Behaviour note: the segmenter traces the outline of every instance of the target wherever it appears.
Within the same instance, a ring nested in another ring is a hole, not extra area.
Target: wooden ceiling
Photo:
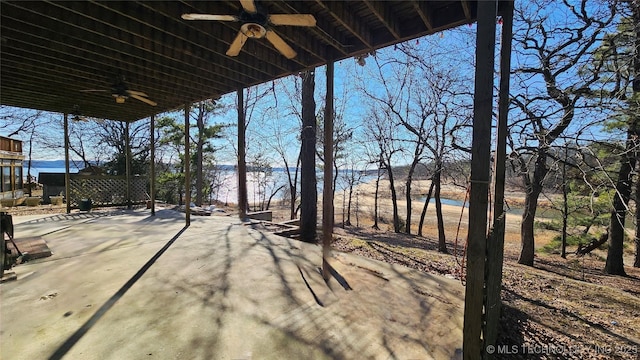
[[[249,39],[237,57],[230,57],[225,54],[238,32],[241,24],[236,22],[206,21],[186,21],[181,18],[182,13],[201,13],[239,15],[242,10],[239,0],[223,1],[0,1],[0,104],[70,114],[77,105],[82,115],[124,121],[134,121],[159,113],[179,108],[186,104],[214,97],[322,65],[332,60],[340,60],[403,41],[474,21],[477,7],[477,1],[324,1],[255,1],[267,14],[313,14],[317,21],[316,27],[277,26],[272,28],[299,54],[290,60],[283,56],[265,39]],[[158,104],[154,107],[132,98],[119,105],[111,95],[111,87],[122,77],[129,89],[144,92]]]

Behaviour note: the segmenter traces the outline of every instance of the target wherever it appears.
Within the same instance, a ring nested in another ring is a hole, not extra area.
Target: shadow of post
[[[73,334],[48,358],[51,360],[56,360],[60,359],[69,352],[69,351],[115,304],[147,271],[186,230],[188,226],[185,226],[172,238],[152,257],[109,299]]]

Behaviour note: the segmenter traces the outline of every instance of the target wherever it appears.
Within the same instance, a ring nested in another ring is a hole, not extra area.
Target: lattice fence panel
[[[70,200],[71,207],[78,207],[80,199],[91,199],[93,207],[127,205],[126,192],[126,177],[120,176],[71,175],[70,179]],[[146,190],[146,179],[141,177],[136,176],[131,179],[131,202],[134,204],[144,203],[147,199]]]

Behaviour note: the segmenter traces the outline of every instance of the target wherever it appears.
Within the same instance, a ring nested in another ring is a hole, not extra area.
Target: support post
[[[244,112],[244,96],[243,89],[239,89],[237,92],[237,101],[238,123],[237,127],[238,133],[238,202],[239,216],[242,221],[247,218],[247,191],[246,168],[246,142],[245,138],[246,132]]]
[[[185,148],[184,155],[185,185],[185,226],[190,226],[190,219],[191,213],[190,209],[191,197],[191,187],[190,164],[190,123],[189,119],[190,105],[186,104],[184,108],[185,124]]]
[[[131,160],[130,137],[130,126],[128,121],[125,124],[125,160],[126,182],[126,189],[127,209],[132,210],[131,189]]]
[[[331,247],[334,217],[333,188],[333,121],[334,73],[334,65],[333,61],[328,61],[326,67],[326,102],[324,118],[324,169],[323,192],[323,217],[322,221],[323,229],[323,252],[322,273],[325,281],[329,281],[330,273],[328,261]]]
[[[302,78],[302,113],[301,144],[300,160],[301,168],[300,172],[301,176],[300,191],[300,240],[304,242],[317,243],[319,239],[317,234],[318,220],[318,194],[316,174],[317,129],[316,114],[316,104],[314,99],[315,85],[315,69],[303,71],[301,74]]]
[[[68,119],[68,115],[66,112],[64,115],[64,136],[65,158],[65,193],[66,209],[66,213],[69,214],[71,210],[70,195],[70,169],[69,160],[70,162],[69,155],[69,136]]]
[[[500,54],[500,79],[495,160],[494,183],[494,209],[493,236],[489,238],[487,256],[487,292],[485,308],[486,316],[486,321],[484,333],[485,347],[489,345],[496,345],[501,304],[500,296],[504,255],[504,240],[506,217],[504,210],[506,147],[509,101],[512,34],[514,1],[505,1],[503,9],[502,20],[503,18]],[[493,354],[487,354],[487,358],[493,358]]]
[[[155,115],[152,115],[150,121],[150,181],[150,189],[151,211],[151,215],[155,217],[155,190],[156,192],[155,183],[156,179],[155,174]]]
[[[493,82],[497,1],[483,1],[478,3],[477,18],[476,60],[472,146],[471,180],[469,208],[467,262],[463,341],[463,359],[468,360],[476,360],[483,357],[484,349],[482,336],[484,295],[487,230],[487,220],[491,139],[492,108],[493,102]]]

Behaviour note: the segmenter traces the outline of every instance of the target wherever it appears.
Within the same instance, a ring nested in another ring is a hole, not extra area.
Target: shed
[[[38,183],[43,185],[43,203],[47,204],[50,203],[50,196],[57,196],[65,193],[65,173],[60,173],[40,172],[38,176]]]

